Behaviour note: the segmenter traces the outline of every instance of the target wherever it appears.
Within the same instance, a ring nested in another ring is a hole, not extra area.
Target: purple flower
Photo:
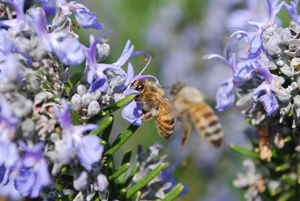
[[[26,20],[26,17],[23,11],[24,4],[24,0],[5,0],[5,2],[7,2],[11,4],[14,8],[16,12],[17,16],[16,19],[8,20],[4,20],[0,21],[0,27],[5,27],[5,26],[13,28],[17,30],[23,31],[28,29],[28,24]]]
[[[82,48],[82,46],[78,40],[71,37],[67,34],[63,33],[52,33],[48,34],[45,28],[43,16],[42,11],[43,13],[42,9],[38,9],[31,8],[29,11],[33,18],[29,17],[27,17],[29,23],[35,30],[40,40],[41,45],[44,47],[47,52],[53,52],[57,56],[60,61],[68,65],[76,65],[80,63],[84,60],[84,54]]]
[[[50,175],[48,169],[46,160],[43,155],[44,142],[40,142],[34,145],[30,149],[23,141],[19,141],[19,145],[24,149],[24,155],[20,159],[16,168],[17,174],[15,181],[15,186],[16,188],[22,196],[28,196],[30,193],[30,198],[35,198],[39,196],[41,191],[42,187],[46,186],[51,182]]]
[[[143,104],[141,103],[137,103],[134,99],[133,101],[126,105],[122,111],[122,115],[123,119],[136,126],[137,126],[141,125],[142,121],[142,114]],[[123,92],[124,95],[127,96],[133,93],[137,94],[138,96],[139,92],[135,90],[131,90],[130,87],[133,82],[139,79],[155,78],[157,84],[159,84],[157,78],[151,75],[141,75],[147,67],[149,64],[151,60],[151,58],[150,58],[147,64],[144,68],[138,75],[134,77],[134,70],[131,63],[129,61],[128,66],[128,68],[126,77],[126,81],[124,83],[125,89]]]
[[[247,53],[247,59],[251,59],[256,58],[264,51],[262,44],[262,34],[263,34],[265,30],[274,25],[275,21],[275,18],[277,14],[280,10],[284,4],[286,2],[281,2],[281,4],[277,5],[279,1],[280,0],[275,0],[272,5],[271,5],[269,0],[267,0],[269,7],[269,14],[268,19],[265,23],[261,23],[252,21],[246,21],[246,23],[256,28],[258,30],[255,32],[248,32],[240,30],[237,31],[232,34],[231,33],[231,37],[239,33],[247,36],[248,40],[249,47]]]
[[[233,91],[234,83],[233,77],[230,77],[222,82],[220,87],[219,87],[217,92],[216,95],[217,104],[215,107],[218,111],[222,112],[223,111],[229,107],[231,107],[235,100]]]
[[[292,21],[296,22],[298,25],[300,22],[300,16],[298,14],[297,9],[299,0],[294,0],[290,2],[291,5],[286,4],[288,3],[284,3],[284,6],[288,12]]]
[[[40,7],[44,10],[47,17],[49,17],[51,15],[55,16],[56,10],[58,6],[61,2],[61,0],[34,0],[41,3]]]
[[[11,200],[19,200],[21,198],[20,194],[16,189],[14,185],[14,182],[12,174],[8,179],[8,182],[7,180],[6,182],[4,177],[7,177],[7,175],[6,175],[8,172],[4,165],[0,166],[0,196],[6,197],[10,197]],[[4,183],[5,180],[6,183]]]
[[[265,23],[261,23],[252,21],[246,21],[246,23],[257,28],[258,29],[265,29],[271,26],[275,23],[275,18],[278,13],[281,9],[285,3],[285,1],[282,2],[278,5],[279,0],[275,0],[271,6],[270,0],[267,0],[268,5],[269,9],[269,14],[268,19]]]
[[[63,151],[60,150],[61,148],[66,151],[65,156],[58,156],[65,161],[57,161],[64,164],[70,162],[71,155],[75,153],[79,160],[80,164],[86,168],[89,172],[92,168],[92,164],[99,161],[101,159],[101,155],[103,151],[103,145],[99,142],[101,142],[99,137],[95,135],[90,135],[82,136],[82,132],[83,133],[90,130],[95,130],[98,126],[94,124],[81,125],[75,126],[72,125],[69,112],[70,107],[63,98],[61,101],[61,103],[64,109],[62,112],[57,108],[54,108],[54,111],[63,129],[63,134],[62,143],[58,151],[59,153],[63,154]]]
[[[166,182],[170,182],[171,184],[171,185],[168,189],[164,190],[166,193],[170,191],[174,187],[178,184],[178,181],[173,177],[172,176],[173,174],[180,165],[181,161],[177,161],[167,172],[164,168],[161,172],[161,176],[163,181]],[[185,186],[184,187],[182,191],[179,196],[183,196],[189,192],[189,187]]]
[[[107,179],[105,175],[100,173],[101,174],[98,174],[96,179],[95,182],[95,190],[98,191],[103,192],[107,189],[108,185],[108,183]]]
[[[88,174],[86,171],[82,171],[77,178],[74,178],[73,183],[74,188],[79,191],[84,190],[88,187],[89,183],[89,179]]]
[[[12,41],[7,38],[7,30],[0,28],[0,59],[1,59],[5,56],[11,53],[14,47],[14,45]]]
[[[98,30],[101,30],[104,26],[104,24],[100,24],[98,19],[96,18],[96,14],[94,13],[89,12],[89,9],[83,5],[76,2],[76,1],[72,1],[65,5],[67,6],[72,10],[74,11],[76,20],[81,27],[86,29],[91,28]]]
[[[261,95],[259,99],[264,106],[265,109],[268,114],[269,115],[270,115],[277,110],[279,106],[278,103],[277,99],[274,94],[275,93],[279,95],[279,89],[277,84],[273,76],[269,70],[269,69],[264,66],[261,63],[261,67],[258,67],[256,63],[253,62],[254,69],[249,72],[247,77],[247,74],[245,78],[246,79],[249,77],[252,72],[257,72],[265,78],[265,81],[260,85],[256,88],[252,95],[253,100],[258,98],[258,96],[262,93],[266,93],[263,95]]]
[[[84,53],[87,60],[87,80],[90,85],[90,87],[88,90],[89,93],[91,93],[97,89],[101,91],[107,91],[108,86],[106,74],[105,76],[104,71],[107,69],[111,69],[119,71],[124,74],[123,70],[111,64],[98,64],[96,58],[96,47],[97,43],[101,40],[103,35],[104,35],[110,32],[105,32],[101,34],[95,39],[94,39],[93,35],[90,35],[90,48],[84,48]]]
[[[18,60],[17,60],[13,54],[10,54],[6,56],[5,62],[1,63],[0,64],[0,80],[4,78],[8,78],[7,79],[12,82],[17,82],[19,81],[21,77],[20,72],[20,64]]]
[[[0,117],[0,131],[1,129],[0,136],[0,166],[4,164],[7,167],[12,167],[18,159],[19,157],[17,147],[15,143],[11,141],[14,140],[15,134],[19,120],[19,119],[13,116],[9,106],[6,100],[2,97],[0,97],[1,110]]]
[[[148,53],[153,57],[154,57],[149,51],[143,50],[138,51],[134,52],[134,45],[132,45],[130,46],[131,41],[129,40],[128,40],[120,57],[113,65],[117,66],[121,68],[130,58],[140,54],[144,55],[147,60],[148,60],[146,53]]]
[[[229,60],[228,60],[222,56],[217,54],[212,54],[206,55],[201,59],[209,60],[212,58],[218,58],[224,61],[232,68],[233,74],[231,77],[223,81],[217,92],[216,97],[217,103],[216,107],[219,111],[223,111],[229,107],[234,103],[234,96],[233,89],[234,85],[240,86],[243,82],[243,80],[238,76],[238,72],[240,71],[241,66],[238,67],[236,64],[236,54],[234,53],[230,53],[229,56]]]

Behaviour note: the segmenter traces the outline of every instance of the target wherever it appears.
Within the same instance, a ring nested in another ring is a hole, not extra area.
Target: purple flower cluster
[[[252,161],[245,161],[245,166],[250,170],[245,174],[239,173],[234,183],[235,187],[240,188],[249,187],[244,197],[248,200],[260,200],[265,199],[264,195],[270,195],[275,199],[281,200],[288,191],[292,191],[294,187],[284,179],[285,174],[294,179],[299,175],[294,164],[295,157],[299,156],[299,140],[300,98],[299,94],[300,82],[299,76],[300,54],[300,43],[299,39],[300,33],[300,17],[297,11],[299,0],[294,0],[289,3],[277,0],[271,1],[267,0],[267,17],[260,22],[252,21],[246,21],[247,27],[238,28],[238,30],[231,34],[231,41],[225,48],[223,56],[216,54],[210,54],[203,57],[203,59],[219,58],[227,63],[232,68],[232,73],[230,77],[222,82],[216,96],[217,102],[216,108],[220,111],[223,111],[234,104],[235,98],[235,89],[238,99],[236,105],[242,109],[242,113],[247,117],[247,122],[255,126],[245,130],[246,135],[254,143],[248,143],[252,148],[250,152],[257,155],[258,161],[260,164],[257,169],[261,167],[266,168],[261,174],[256,174],[255,165]],[[285,8],[291,19],[289,27],[281,27],[276,22],[276,17],[280,10]],[[240,147],[232,147],[233,150],[243,155],[245,155]],[[281,167],[283,161],[279,158],[284,155],[285,169]],[[290,195],[287,199],[294,200]]]
[[[251,30],[247,31],[243,29],[237,31],[232,34],[230,38],[237,36],[232,43],[229,43],[226,47],[224,52],[227,53],[223,56],[214,54],[204,56],[203,59],[219,58],[228,63],[232,69],[233,75],[222,83],[216,95],[217,100],[217,104],[216,108],[220,111],[223,111],[229,107],[234,103],[234,95],[233,90],[235,85],[240,91],[242,90],[250,92],[252,98],[255,103],[259,100],[263,106],[265,111],[269,116],[276,113],[280,106],[280,89],[282,89],[282,80],[277,73],[274,73],[276,69],[280,69],[282,73],[291,77],[295,76],[296,72],[290,72],[289,75],[280,63],[283,62],[285,63],[292,58],[287,58],[285,62],[283,57],[289,50],[289,42],[291,42],[293,37],[293,32],[292,28],[278,29],[275,23],[275,18],[277,14],[283,6],[286,7],[291,16],[292,20],[294,15],[292,7],[297,3],[293,1],[291,6],[284,2],[278,4],[279,0],[275,0],[271,5],[270,1],[267,1],[269,7],[268,16],[264,23],[249,21],[245,21],[250,27],[254,27],[255,31]],[[238,62],[236,57],[237,53],[240,54],[240,51],[235,49],[237,42],[241,43],[245,41],[246,54],[239,57],[240,61]],[[245,92],[241,96],[245,97]],[[226,58],[228,54],[229,59]]]
[[[151,78],[157,79],[151,75],[141,75],[149,64],[153,56],[150,52],[142,50],[134,52],[134,48],[129,39],[120,57],[116,62],[111,64],[99,63],[107,57],[110,51],[110,47],[102,37],[111,31],[103,32],[97,37],[90,36],[90,47],[86,47],[80,43],[78,35],[72,31],[73,23],[69,17],[74,12],[76,21],[81,28],[101,30],[103,26],[96,17],[95,13],[91,13],[87,7],[74,1],[58,0],[48,1],[38,0],[40,7],[32,6],[24,13],[24,0],[6,0],[0,2],[1,8],[0,33],[0,190],[0,196],[10,196],[12,200],[27,196],[34,199],[43,193],[46,198],[57,199],[64,194],[77,193],[77,199],[92,197],[98,192],[101,198],[107,199],[108,193],[108,184],[107,175],[102,174],[104,148],[98,135],[91,135],[90,131],[96,130],[98,125],[88,123],[91,118],[110,105],[130,94],[139,92],[130,90],[130,86],[135,80]],[[142,121],[142,107],[133,101],[124,108],[122,114],[123,118],[134,125],[140,125]],[[71,65],[77,65],[86,60],[86,67],[83,77],[69,90],[66,82],[71,82],[69,69]],[[128,63],[127,73],[121,68],[129,59],[140,54],[145,56],[148,62],[144,69],[135,77],[132,64]],[[70,191],[68,186],[64,186],[63,193],[51,187],[51,183],[58,180],[65,171],[72,175],[74,188]],[[13,10],[17,15],[11,15]],[[74,123],[74,116],[78,121]],[[147,54],[152,55],[149,59]],[[77,92],[73,89],[77,88]]]

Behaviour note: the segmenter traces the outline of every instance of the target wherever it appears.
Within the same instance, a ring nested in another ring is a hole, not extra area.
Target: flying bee
[[[154,82],[142,79],[138,79],[132,84],[131,89],[137,90],[140,94],[134,99],[138,103],[143,103],[143,120],[149,120],[153,117],[155,117],[158,131],[159,134],[167,140],[172,134],[174,130],[174,115],[171,102],[164,96],[164,91],[159,85]]]
[[[217,148],[221,146],[223,139],[223,133],[221,124],[219,122],[218,117],[214,113],[213,109],[204,102],[203,96],[199,90],[193,87],[188,86],[181,82],[177,82],[170,88],[170,96],[173,102],[173,106],[178,114],[178,119],[185,118],[184,124],[184,128],[181,149],[183,149],[183,146],[186,144],[191,132],[191,121],[193,121],[197,129],[204,137],[210,144]]]

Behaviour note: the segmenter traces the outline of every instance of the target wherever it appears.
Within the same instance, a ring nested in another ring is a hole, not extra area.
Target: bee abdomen
[[[204,137],[211,144],[216,147],[220,147],[223,141],[223,132],[222,127],[217,116],[215,115],[213,109],[212,111],[211,107],[204,103],[200,103],[190,108],[189,110],[191,117],[195,124],[195,126],[198,130]]]
[[[166,139],[168,139],[172,134],[174,130],[175,123],[174,120],[174,116],[172,116],[168,118],[156,116],[155,119],[156,117],[157,128],[160,135]]]

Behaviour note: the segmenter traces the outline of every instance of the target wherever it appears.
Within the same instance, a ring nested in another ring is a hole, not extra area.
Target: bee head
[[[142,79],[138,79],[140,80],[137,80],[134,82],[132,87],[130,88],[136,90],[141,93],[144,91],[146,80]]]
[[[187,85],[183,83],[178,81],[178,82],[175,83],[171,86],[170,91],[170,95],[171,99],[175,100],[174,99],[176,95],[182,88],[186,86]]]

